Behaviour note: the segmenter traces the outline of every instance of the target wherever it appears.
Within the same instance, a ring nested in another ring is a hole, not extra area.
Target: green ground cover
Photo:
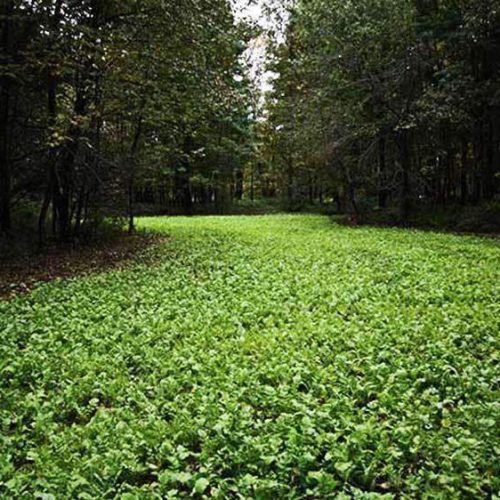
[[[204,496],[244,498],[407,497],[423,498],[490,497],[499,492],[498,346],[500,326],[500,246],[497,240],[380,228],[354,229],[333,225],[327,217],[279,215],[260,217],[141,219],[140,226],[168,234],[169,239],[154,250],[156,260],[133,264],[129,269],[41,285],[30,295],[0,303],[0,498],[152,498]]]

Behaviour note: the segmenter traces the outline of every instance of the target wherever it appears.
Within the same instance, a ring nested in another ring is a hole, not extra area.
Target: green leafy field
[[[499,454],[498,355],[500,324],[500,244],[495,240],[390,229],[352,229],[334,225],[325,217],[280,215],[263,217],[146,219],[140,226],[168,233],[168,241],[155,250],[155,259],[133,265],[129,270],[41,285],[30,295],[0,304],[0,425],[0,497],[34,498],[152,498],[212,495],[219,498],[343,498],[409,497],[422,498],[489,497],[499,492]]]

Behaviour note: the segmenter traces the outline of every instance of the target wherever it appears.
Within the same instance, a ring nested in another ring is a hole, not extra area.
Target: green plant
[[[259,217],[156,218],[140,220],[140,227],[169,234],[169,240],[157,249],[158,264],[138,264],[121,271],[41,285],[30,295],[0,304],[0,436],[0,496],[10,498],[176,498],[186,496],[224,498],[376,498],[425,498],[490,497],[498,491],[498,333],[500,329],[499,244],[487,239],[392,229],[340,227],[321,216],[282,215]]]

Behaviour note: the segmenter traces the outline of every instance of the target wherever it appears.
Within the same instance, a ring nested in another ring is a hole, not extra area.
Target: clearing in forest
[[[325,217],[280,215],[263,217],[161,218],[140,220],[140,226],[169,235],[155,250],[155,259],[121,270],[40,285],[33,293],[0,304],[0,426],[0,495],[4,497],[76,498],[119,497],[131,499],[194,496],[269,498],[314,498],[338,495],[374,498],[367,493],[437,498],[491,496],[498,490],[498,345],[500,326],[500,246],[496,240],[402,230],[339,227]]]

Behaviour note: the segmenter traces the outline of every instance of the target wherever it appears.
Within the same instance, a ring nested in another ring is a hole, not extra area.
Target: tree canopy
[[[492,203],[498,198],[500,179],[500,9],[497,0],[365,0],[358,2],[331,0],[268,1],[268,12],[280,8],[282,24],[258,28],[236,18],[231,0],[196,1],[150,0],[103,1],[95,0],[4,0],[1,5],[0,70],[0,231],[11,232],[13,211],[36,213],[41,244],[49,230],[61,240],[74,240],[106,218],[127,215],[131,231],[136,213],[226,213],[236,201],[278,197],[287,209],[297,210],[315,204],[359,214],[365,210],[394,208],[403,224],[416,207]],[[268,46],[267,71],[273,76],[271,88],[262,100],[262,82],[252,80],[243,54],[254,41]]]
[[[49,209],[54,232],[62,238],[74,237],[98,218],[114,213],[128,213],[132,227],[135,202],[160,197],[165,205],[189,212],[193,203],[216,204],[222,209],[231,193],[240,190],[243,162],[251,152],[249,141],[251,118],[250,85],[240,58],[250,34],[249,27],[235,21],[229,0],[179,2],[160,0],[135,1],[9,0],[2,3],[1,71],[2,91],[1,111],[2,165],[1,218],[2,230],[9,230],[12,224],[10,214],[18,199],[28,199],[40,205],[40,232],[43,236]]]
[[[405,220],[412,206],[422,201],[438,204],[457,202],[464,204],[493,199],[498,192],[500,165],[499,89],[500,77],[500,8],[495,0],[461,1],[365,0],[361,2],[327,0],[297,0],[290,9],[285,39],[274,47],[271,68],[279,75],[273,92],[268,98],[269,121],[266,137],[269,163],[279,162],[283,186],[291,206],[308,196],[313,200],[323,189],[341,205],[347,203],[357,212],[361,209],[359,199],[372,199],[371,204],[383,208],[391,201],[398,204],[401,219]]]

